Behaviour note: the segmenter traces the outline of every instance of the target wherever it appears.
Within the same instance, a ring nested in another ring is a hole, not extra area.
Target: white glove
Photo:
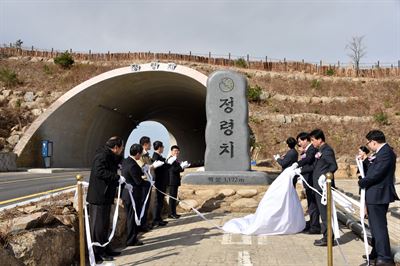
[[[130,184],[126,183],[125,185],[125,189],[126,189],[130,192],[134,191],[133,190],[133,186]]]
[[[126,179],[122,176],[120,176],[119,181],[118,180],[119,184],[122,184],[126,182]]]
[[[165,162],[159,161],[161,160],[156,160],[152,165],[152,166],[154,169],[159,167],[165,164],[163,163]]]
[[[177,160],[176,156],[174,156],[170,157],[167,161],[167,163],[171,165],[174,161],[175,163],[176,158]]]
[[[294,171],[295,174],[297,175],[301,175],[301,168],[296,168]]]
[[[145,173],[149,171],[149,167],[146,163],[145,165],[143,165],[142,169],[143,173]]]
[[[296,162],[292,164],[291,167],[293,169],[299,168],[298,167],[298,163]]]
[[[180,165],[182,169],[184,169],[190,166],[190,164],[186,161],[183,162],[182,161]]]
[[[280,155],[278,154],[274,155],[273,156],[275,160],[276,160],[280,158]]]

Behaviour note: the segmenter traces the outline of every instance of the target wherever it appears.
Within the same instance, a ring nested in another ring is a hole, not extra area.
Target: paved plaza
[[[321,237],[320,235],[309,235],[303,234],[271,236],[249,236],[228,234],[214,227],[212,223],[205,221],[193,214],[188,214],[177,220],[170,220],[167,226],[157,228],[143,235],[142,240],[146,245],[137,247],[129,247],[123,250],[122,255],[116,258],[114,265],[204,265],[216,266],[221,265],[298,265],[326,265],[326,247],[313,247],[314,240]],[[363,242],[346,227],[341,228],[343,234],[340,240],[340,246],[349,265],[360,265],[363,261],[362,257],[363,251]],[[247,214],[236,214],[210,213],[205,216],[217,225],[222,225],[229,219],[246,215]],[[340,253],[338,245],[334,249],[334,265],[346,265]]]

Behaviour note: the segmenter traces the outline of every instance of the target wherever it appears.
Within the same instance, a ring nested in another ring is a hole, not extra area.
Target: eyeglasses
[[[372,141],[373,140],[369,140],[366,144],[367,147]]]

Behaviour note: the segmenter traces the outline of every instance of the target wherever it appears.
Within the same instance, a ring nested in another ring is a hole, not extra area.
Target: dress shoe
[[[176,214],[172,214],[167,217],[174,219],[179,219],[180,217],[181,216]]]
[[[105,253],[106,255],[111,257],[118,256],[122,253],[121,252],[113,250],[109,249],[111,250],[105,250]]]
[[[115,259],[111,256],[109,256],[105,254],[101,255],[96,255],[95,258],[96,263],[99,263],[103,261],[112,261]]]
[[[376,255],[369,254],[368,256],[369,260],[375,260],[376,259]],[[362,256],[363,259],[367,259],[367,257],[365,254],[363,255]]]
[[[139,232],[149,232],[151,229],[147,226],[140,226],[138,229]]]
[[[154,227],[160,226],[164,226],[168,224],[168,222],[166,221],[154,221],[153,224]]]
[[[327,246],[327,244],[328,244],[326,239],[322,238],[323,239],[315,240],[314,242],[314,246]],[[336,246],[337,245],[335,241],[333,240],[332,242],[332,246]]]
[[[305,234],[316,235],[321,234],[320,230],[315,230],[312,229],[308,230],[301,232]]]
[[[127,243],[127,246],[141,246],[145,244],[141,241],[139,240],[136,241],[132,243]]]
[[[394,262],[392,261],[386,261],[378,259],[377,259],[375,263],[376,266],[395,266]]]

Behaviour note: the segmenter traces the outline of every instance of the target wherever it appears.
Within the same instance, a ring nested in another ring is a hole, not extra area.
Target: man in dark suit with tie
[[[315,158],[315,154],[317,153],[317,149],[311,144],[309,134],[305,132],[301,132],[296,137],[298,145],[304,150],[301,160],[297,162],[297,167],[301,167],[301,174],[310,186],[313,186],[313,174]],[[310,219],[303,232],[309,234],[321,234],[321,228],[319,219],[320,215],[314,192],[308,186],[304,185],[306,193],[308,211]]]
[[[181,182],[180,173],[184,171],[185,170],[181,167],[181,163],[178,161],[177,157],[178,157],[180,153],[180,149],[177,145],[173,145],[171,148],[171,156],[168,158],[167,163],[170,164],[169,169],[169,183],[168,181],[169,193],[171,197],[177,198],[178,192],[178,188],[181,184]],[[180,218],[180,214],[179,216],[176,211],[176,207],[177,201],[174,199],[170,197],[169,199],[170,211],[169,218],[178,219]]]
[[[141,168],[136,161],[140,159],[143,149],[141,145],[137,144],[133,144],[130,148],[130,156],[122,161],[122,175],[126,178],[126,183],[132,186],[132,191],[133,197],[135,202],[136,214],[140,220],[140,214],[143,207],[143,194],[148,182],[142,179],[143,172]],[[135,212],[133,209],[133,205],[128,190],[130,189],[124,189],[122,193],[122,198],[126,212],[127,218],[127,246],[142,245],[144,244],[138,240],[137,235],[139,230],[135,220]]]
[[[161,192],[166,192],[166,187],[169,181],[169,174],[168,172],[169,168],[169,164],[163,164],[162,166],[158,167],[154,170],[155,174],[155,186],[158,190],[156,192],[156,200],[155,217],[153,221],[153,226],[164,226],[168,223],[162,219],[161,215],[163,208],[165,195]],[[160,161],[165,163],[166,159],[162,155],[164,148],[162,141],[155,141],[153,144],[154,152],[152,157],[153,161]]]
[[[313,187],[322,194],[322,189],[319,185],[318,181],[321,175],[325,175],[330,172],[333,175],[338,168],[336,161],[335,156],[334,150],[325,142],[325,138],[324,133],[321,129],[316,129],[310,132],[310,137],[312,145],[318,150],[315,155],[315,159],[313,173],[312,177]],[[321,196],[315,193],[316,200],[317,204],[320,214],[322,222],[321,232],[324,236],[320,239],[315,241],[314,244],[316,246],[327,246],[327,230],[332,230],[331,225],[327,225],[327,210],[326,205],[321,204]],[[335,183],[332,175],[332,187],[335,187]]]
[[[386,142],[385,136],[383,132],[379,130],[372,130],[366,135],[367,145],[371,150],[375,152],[376,156],[375,160],[370,164],[365,178],[359,180],[358,184],[362,188],[366,189],[365,198],[367,207],[369,226],[371,230],[373,248],[369,256],[371,260],[376,259],[375,265],[383,266],[384,265],[395,265],[391,256],[391,251],[387,225],[387,214],[389,203],[399,199],[396,193],[394,185],[395,179],[396,155],[391,148]]]

